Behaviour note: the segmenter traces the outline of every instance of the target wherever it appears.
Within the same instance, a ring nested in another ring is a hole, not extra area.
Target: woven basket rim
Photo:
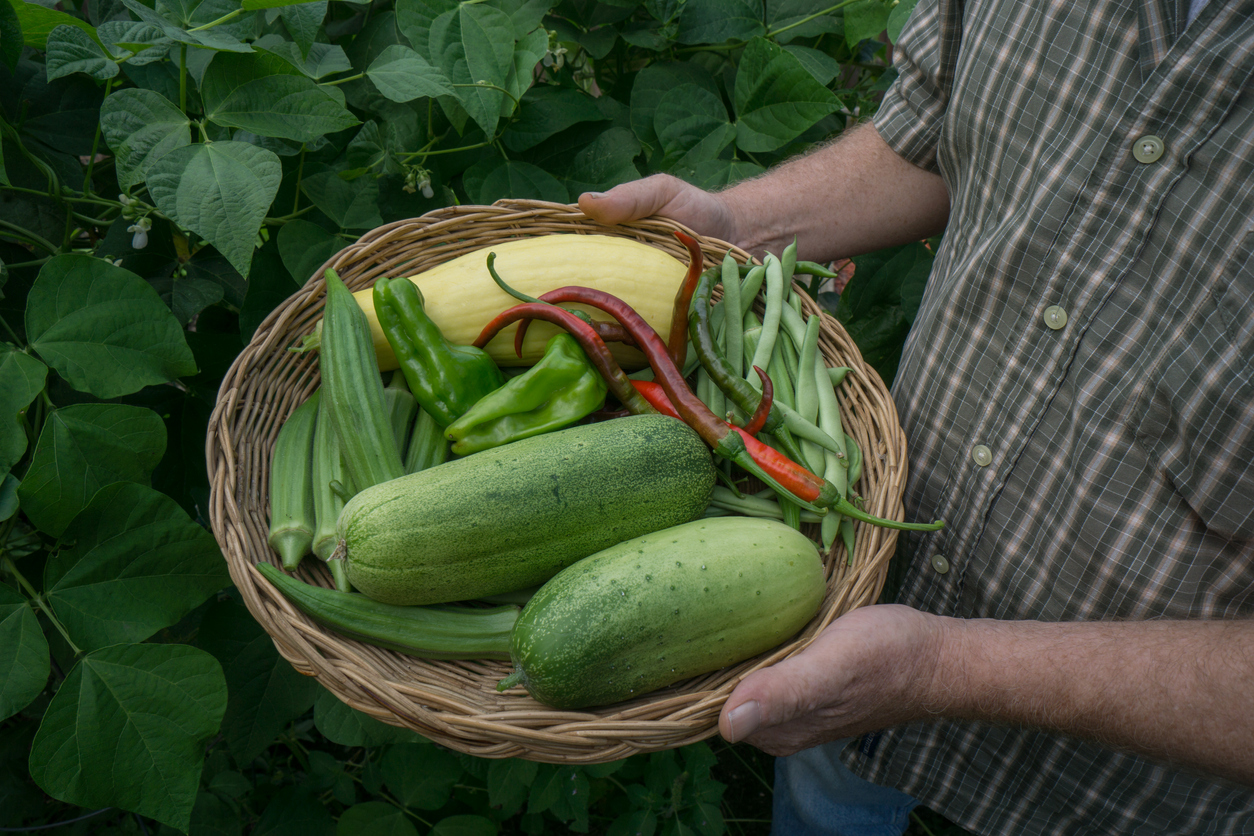
[[[599,763],[696,742],[717,734],[717,718],[727,696],[744,675],[798,653],[835,617],[879,598],[897,532],[858,523],[855,555],[848,557],[839,541],[824,557],[827,588],[822,610],[795,638],[755,658],[624,703],[582,711],[556,711],[534,702],[520,687],[498,694],[493,686],[508,670],[508,662],[428,662],[363,644],[328,631],[298,611],[254,569],[256,561],[280,562],[267,545],[269,456],[280,424],[318,385],[316,359],[285,350],[320,319],[325,269],[333,267],[353,290],[412,264],[434,263],[502,240],[561,231],[635,238],[668,251],[686,264],[688,253],[672,234],[678,229],[692,235],[702,247],[706,266],[719,263],[728,251],[740,262],[753,260],[744,250],[660,216],[612,227],[597,224],[572,205],[526,200],[503,200],[491,205],[448,207],[376,228],[329,258],[302,286],[259,325],[253,337],[225,375],[209,423],[205,447],[210,484],[210,524],[245,604],[295,669],[313,677],[347,705],[391,725],[407,728],[454,750],[489,758],[515,757],[554,763]],[[800,289],[804,315],[821,315],[820,349],[827,363],[853,369],[839,389],[845,429],[863,447],[865,463],[861,494],[869,513],[901,520],[906,463],[904,438],[890,394],[840,325]],[[331,587],[329,571],[311,556],[296,573],[308,582]]]

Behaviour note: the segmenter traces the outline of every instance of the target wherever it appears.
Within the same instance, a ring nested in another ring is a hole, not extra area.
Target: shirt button
[[[939,574],[946,574],[950,568],[950,564],[943,554],[936,554],[931,557],[930,562],[934,570]]]
[[[982,467],[989,465],[992,460],[992,454],[990,448],[984,445],[976,445],[971,452],[972,459],[978,465]]]
[[[1140,163],[1149,164],[1158,161],[1164,153],[1164,143],[1159,137],[1148,135],[1135,140],[1133,147],[1134,158]]]
[[[1058,330],[1064,327],[1067,322],[1067,314],[1064,308],[1054,305],[1045,309],[1043,316],[1044,323],[1052,330]]]

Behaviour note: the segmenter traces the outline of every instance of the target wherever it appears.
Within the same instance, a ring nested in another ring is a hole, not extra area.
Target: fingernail
[[[728,741],[733,743],[741,741],[755,732],[761,723],[761,713],[759,703],[755,700],[749,700],[730,710],[727,717],[731,734]]]
[[[599,192],[585,192],[585,196],[590,198],[599,200],[605,197],[605,193]]]

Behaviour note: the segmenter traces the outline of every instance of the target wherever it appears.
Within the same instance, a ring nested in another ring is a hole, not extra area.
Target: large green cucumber
[[[775,647],[796,633],[817,613],[826,592],[823,568],[815,543],[791,527],[776,520],[732,516],[699,520],[625,541],[579,561],[547,582],[525,606],[511,634],[511,656],[516,670],[499,685],[500,690],[521,683],[535,699],[556,709],[574,709],[608,704],[649,693],[677,681],[732,665]]]
[[[540,584],[574,561],[621,541],[694,519],[706,509],[716,477],[709,451],[694,431],[676,419],[660,415],[639,415],[575,427],[522,440],[468,456],[362,490],[344,507],[337,524],[351,586],[375,600],[396,604],[425,604],[474,599]]]

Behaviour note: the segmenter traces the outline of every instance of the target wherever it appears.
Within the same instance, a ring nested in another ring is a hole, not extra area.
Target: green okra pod
[[[313,498],[312,465],[313,444],[321,394],[316,390],[309,398],[292,412],[280,428],[271,460],[269,497],[270,503],[270,520],[268,543],[280,556],[285,568],[294,569],[305,555],[310,552],[316,523]]]

